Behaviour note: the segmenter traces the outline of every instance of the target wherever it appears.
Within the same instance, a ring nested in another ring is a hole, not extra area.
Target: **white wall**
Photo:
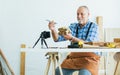
[[[69,23],[76,21],[76,9],[81,5],[86,5],[90,8],[91,14],[90,18],[93,22],[94,21],[96,16],[103,16],[104,28],[110,28],[115,27],[115,28],[119,27],[120,29],[120,21],[119,23],[120,17],[119,15],[120,11],[120,5],[117,3],[120,3],[120,1],[118,0],[0,0],[0,48],[2,49],[6,56],[9,62],[14,70],[16,75],[19,75],[19,68],[20,62],[19,58],[20,54],[20,44],[24,43],[28,46],[26,47],[32,47],[40,35],[41,31],[48,30],[47,24],[49,23],[46,21],[45,20],[47,19],[54,20],[59,24],[56,24],[56,27],[67,26],[69,25]],[[56,46],[54,45],[55,43],[51,40],[53,39],[47,39],[47,41],[48,45],[52,46]],[[36,47],[39,48],[40,48],[40,42],[39,42]],[[61,45],[61,43],[59,43],[55,44],[58,46],[59,44]],[[63,44],[62,44],[63,47],[65,45]]]

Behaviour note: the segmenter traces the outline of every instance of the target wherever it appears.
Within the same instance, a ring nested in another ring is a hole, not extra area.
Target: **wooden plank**
[[[25,75],[25,52],[21,52],[21,54],[20,58],[21,56],[20,61],[20,75]]]
[[[96,21],[99,27],[99,41],[103,42],[104,41],[103,28],[103,17],[101,16],[97,16],[96,19]]]

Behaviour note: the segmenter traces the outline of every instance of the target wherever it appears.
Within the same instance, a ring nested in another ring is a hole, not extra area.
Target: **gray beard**
[[[79,24],[83,24],[83,21],[79,20],[78,21]]]

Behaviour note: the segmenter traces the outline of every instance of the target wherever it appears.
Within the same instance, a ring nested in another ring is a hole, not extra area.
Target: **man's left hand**
[[[69,40],[73,37],[71,33],[67,33],[69,34],[63,35],[66,40]]]

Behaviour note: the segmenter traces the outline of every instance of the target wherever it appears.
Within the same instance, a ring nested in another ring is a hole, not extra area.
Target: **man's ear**
[[[88,11],[88,16],[90,16],[90,13]]]

